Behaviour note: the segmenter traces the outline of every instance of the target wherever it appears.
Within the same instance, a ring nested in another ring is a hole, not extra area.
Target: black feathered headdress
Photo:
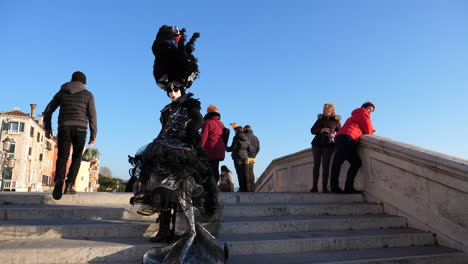
[[[198,69],[197,60],[192,54],[194,50],[194,46],[196,39],[201,35],[198,33],[194,33],[189,41],[185,44],[186,39],[185,32],[185,27],[181,30],[174,26],[163,25],[159,30],[152,46],[152,51],[155,57],[153,69],[153,73],[155,80],[159,87],[165,90],[169,87],[177,87],[186,89],[190,87],[193,81],[197,78],[199,73]]]

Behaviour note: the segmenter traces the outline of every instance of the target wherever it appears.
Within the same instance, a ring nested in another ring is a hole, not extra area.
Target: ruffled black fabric
[[[204,190],[203,185],[210,177],[210,172],[206,153],[199,149],[190,149],[176,148],[159,144],[156,139],[148,145],[134,157],[130,157],[129,161],[134,167],[131,175],[139,179],[136,189],[134,191],[135,195],[132,202],[149,206],[143,210],[150,210],[154,212],[159,212],[162,210],[167,210],[173,207],[171,204],[176,202],[177,197],[175,192],[185,192],[189,194],[189,198],[188,202],[199,208],[203,207]],[[166,204],[161,204],[159,188],[163,188],[175,191]],[[210,208],[207,210],[214,210]]]
[[[172,82],[178,82],[187,89],[192,85],[193,81],[197,78],[199,73],[197,60],[192,53],[195,48],[195,41],[201,35],[198,33],[194,33],[189,41],[185,45],[186,37],[184,28],[179,32],[175,27],[163,25],[159,30],[155,40],[152,46],[152,51],[155,57],[155,60],[153,68],[153,75],[158,85],[163,89],[165,84]],[[174,37],[180,32],[181,37],[178,43],[175,42]]]

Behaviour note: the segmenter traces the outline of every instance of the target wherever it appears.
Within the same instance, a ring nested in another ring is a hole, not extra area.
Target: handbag
[[[219,190],[222,192],[231,192],[231,187],[230,183],[221,181],[219,183]]]

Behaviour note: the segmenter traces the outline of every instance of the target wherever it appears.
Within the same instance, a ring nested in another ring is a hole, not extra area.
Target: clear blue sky
[[[101,165],[109,167],[115,177],[128,178],[127,156],[154,138],[160,130],[159,110],[170,101],[155,84],[152,75],[153,56],[151,46],[158,28],[164,24],[186,27],[189,35],[196,31],[202,33],[194,53],[199,59],[200,77],[190,89],[201,100],[204,114],[209,103],[216,105],[220,110],[224,123],[250,124],[261,142],[261,151],[256,162],[256,177],[260,175],[273,159],[310,147],[310,129],[325,102],[333,102],[343,119],[348,118],[352,110],[369,100],[376,104],[376,110],[372,117],[378,135],[463,158],[468,160],[468,126],[467,117],[468,79],[468,2],[463,0],[431,1],[426,0],[366,1],[131,1],[33,1],[1,0],[0,5],[0,111],[7,111],[19,106],[22,112],[29,112],[29,103],[36,103],[40,114],[62,83],[70,80],[71,72],[82,70],[88,77],[87,88],[94,93],[97,103],[99,131],[96,145],[102,151]],[[228,154],[224,164],[233,169],[231,158]],[[54,116],[54,129],[56,125],[57,112]]]

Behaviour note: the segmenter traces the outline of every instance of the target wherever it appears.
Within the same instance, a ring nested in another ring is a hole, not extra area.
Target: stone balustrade
[[[356,179],[355,188],[365,190],[366,201],[382,203],[386,213],[406,217],[410,227],[416,228],[433,232],[436,236],[438,243],[468,252],[468,161],[375,135],[361,137],[360,150],[363,165]],[[259,192],[297,192],[308,191],[312,184],[312,174],[313,158],[310,148],[273,160],[255,184],[255,190]],[[340,176],[340,182],[343,186],[348,165],[345,161]],[[319,191],[321,185],[319,181]]]

